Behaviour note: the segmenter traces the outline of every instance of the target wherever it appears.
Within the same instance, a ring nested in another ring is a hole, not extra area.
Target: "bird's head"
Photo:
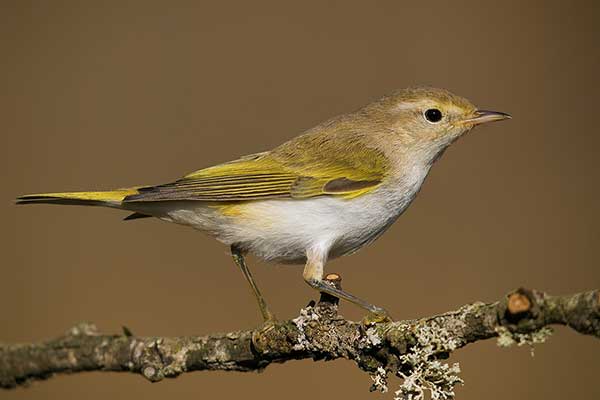
[[[467,99],[457,96],[443,89],[420,87],[399,90],[368,106],[365,110],[367,114],[376,115],[378,120],[384,121],[389,141],[394,142],[399,141],[404,149],[411,148],[426,150],[436,153],[444,149],[451,143],[479,124],[511,118],[509,114],[493,111],[479,110]]]

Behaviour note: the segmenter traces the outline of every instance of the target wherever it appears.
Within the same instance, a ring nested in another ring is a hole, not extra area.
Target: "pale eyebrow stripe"
[[[441,107],[431,103],[430,101],[424,100],[418,101],[411,101],[400,103],[394,108],[399,111],[404,110],[410,110],[417,111],[424,110],[428,108],[440,108],[444,113],[444,109],[446,114],[451,114],[455,112],[460,112],[461,110],[453,104],[448,105],[444,104]]]
[[[415,101],[403,102],[399,104],[395,107],[397,111],[398,110],[416,110],[423,107],[428,107],[432,104],[430,102],[420,100],[422,101]]]

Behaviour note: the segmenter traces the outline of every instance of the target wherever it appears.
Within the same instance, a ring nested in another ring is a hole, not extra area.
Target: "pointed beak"
[[[489,122],[498,121],[513,118],[509,114],[501,112],[484,110],[476,110],[473,117],[462,121],[463,123],[473,125],[473,126]]]

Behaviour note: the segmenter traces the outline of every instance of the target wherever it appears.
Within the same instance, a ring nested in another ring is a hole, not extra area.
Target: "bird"
[[[110,207],[131,212],[126,220],[150,217],[192,227],[208,234],[229,247],[234,261],[251,287],[265,323],[275,319],[259,289],[245,260],[249,253],[267,261],[303,265],[303,279],[310,287],[361,306],[376,320],[391,320],[388,311],[346,291],[328,284],[324,279],[324,267],[328,260],[353,253],[374,241],[395,222],[416,197],[432,166],[450,145],[477,125],[512,118],[508,113],[478,109],[468,100],[443,89],[428,87],[412,87],[394,91],[353,112],[333,117],[271,150],[244,156],[234,160],[195,171],[169,183],[112,190],[31,194],[17,197],[16,204],[57,204]]]

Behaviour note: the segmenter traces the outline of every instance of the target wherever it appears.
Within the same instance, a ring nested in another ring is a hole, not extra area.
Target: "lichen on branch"
[[[0,344],[0,387],[5,389],[28,385],[31,381],[49,378],[56,374],[89,371],[118,371],[138,374],[153,382],[175,377],[186,372],[206,370],[259,371],[274,363],[281,363],[295,359],[328,360],[342,358],[350,360],[372,377],[372,390],[387,391],[389,376],[397,376],[402,380],[394,394],[396,399],[421,400],[428,390],[432,399],[451,399],[454,395],[454,387],[462,382],[458,365],[445,363],[450,353],[470,343],[498,336],[500,344],[533,344],[544,340],[548,336],[549,325],[566,325],[580,333],[600,337],[600,291],[596,290],[572,295],[554,297],[535,290],[518,289],[497,302],[489,304],[477,302],[443,314],[415,320],[371,324],[347,320],[338,314],[337,299],[323,293],[318,303],[311,302],[295,319],[267,324],[256,329],[197,337],[136,337],[127,327],[122,334],[102,335],[91,322],[79,324],[56,339],[34,344]],[[339,284],[339,278],[331,284]]]

